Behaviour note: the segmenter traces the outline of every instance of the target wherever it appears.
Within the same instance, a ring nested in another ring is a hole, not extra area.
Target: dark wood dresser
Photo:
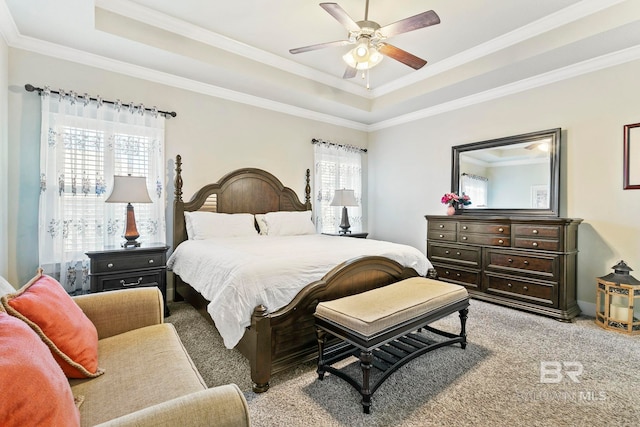
[[[576,284],[578,227],[582,220],[578,219],[551,217],[477,216],[466,215],[438,216],[427,215],[428,226],[427,239],[427,255],[437,272],[440,280],[465,286],[472,297],[568,321],[580,313],[576,298]]]

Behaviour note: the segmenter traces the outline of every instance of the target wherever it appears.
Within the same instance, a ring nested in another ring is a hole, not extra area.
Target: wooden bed
[[[264,392],[268,390],[271,375],[280,371],[317,358],[317,346],[313,314],[318,303],[362,292],[389,284],[418,274],[414,269],[402,267],[399,263],[381,256],[356,258],[336,266],[320,280],[305,286],[288,305],[270,314],[267,307],[259,306],[254,309],[250,325],[236,347],[250,362],[254,392]],[[245,213],[258,214],[277,211],[300,211],[311,210],[310,195],[310,170],[306,170],[305,203],[301,202],[293,190],[284,186],[275,176],[263,170],[251,168],[239,169],[224,176],[216,183],[206,185],[196,192],[190,201],[183,202],[182,160],[180,154],[176,158],[173,249],[187,239],[184,211],[205,211],[225,213]],[[195,307],[208,319],[212,321],[206,310],[208,302],[200,294],[174,274],[175,299],[179,301],[184,299]]]

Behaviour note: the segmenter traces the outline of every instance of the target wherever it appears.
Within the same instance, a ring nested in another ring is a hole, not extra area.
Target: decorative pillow
[[[218,237],[229,237],[252,236],[257,234],[254,221],[254,215],[246,213],[231,214],[207,212],[185,212],[185,219],[188,238],[192,240],[200,240]]]
[[[267,225],[265,221],[265,214],[256,214],[255,217],[256,221],[258,225],[260,235],[267,235],[268,233],[268,229]]]
[[[312,211],[282,211],[280,212],[270,212],[266,214],[264,220],[267,226],[268,235],[273,236],[302,235],[315,234],[316,232],[315,227],[312,221]]]
[[[2,419],[2,425],[6,427],[34,425],[43,426],[80,426],[80,416],[68,381],[47,347],[37,335],[26,323],[9,315],[0,309],[0,382],[3,392],[0,401],[0,412]]]
[[[6,294],[15,292],[16,290],[15,289],[4,277],[0,276],[0,297]]]
[[[7,312],[28,324],[48,346],[54,358],[58,363],[67,377],[72,378],[90,378],[99,376],[104,372],[98,368],[98,334],[94,325],[65,291],[61,284],[51,277],[43,274],[40,268],[38,273],[29,283],[13,294],[4,295],[1,299],[2,304]]]

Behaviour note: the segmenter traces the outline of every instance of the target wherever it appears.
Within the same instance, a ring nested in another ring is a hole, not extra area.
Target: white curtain
[[[39,262],[46,273],[56,277],[69,293],[81,293],[89,289],[89,262],[84,252],[119,246],[124,232],[125,204],[104,203],[111,191],[114,175],[145,176],[152,203],[134,205],[141,242],[165,243],[164,128],[164,117],[155,110],[147,112],[143,105],[125,107],[118,101],[112,105],[99,100],[90,102],[89,95],[79,96],[72,92],[56,94],[45,88],[41,96],[42,106],[40,168],[39,245]]]
[[[461,194],[465,194],[469,196],[472,203],[471,207],[476,208],[486,208],[488,199],[488,179],[485,177],[471,174],[463,173],[461,177]]]
[[[338,231],[341,220],[342,207],[330,206],[336,189],[353,189],[358,205],[347,207],[349,220],[352,231],[362,231],[362,162],[363,150],[357,147],[321,142],[316,142],[314,146],[315,173],[314,186],[315,201],[314,213],[317,232],[334,233]]]

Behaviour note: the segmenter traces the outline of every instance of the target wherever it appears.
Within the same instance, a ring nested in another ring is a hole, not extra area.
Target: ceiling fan
[[[441,23],[440,19],[436,13],[432,10],[409,17],[382,27],[377,23],[368,19],[369,0],[366,0],[364,20],[356,22],[336,3],[320,3],[321,7],[331,15],[349,31],[347,39],[290,49],[291,55],[330,47],[352,45],[356,45],[354,49],[350,50],[343,58],[348,65],[342,78],[353,78],[359,70],[367,70],[375,66],[382,60],[383,56],[387,56],[417,70],[424,66],[428,62],[385,41],[389,37]]]

